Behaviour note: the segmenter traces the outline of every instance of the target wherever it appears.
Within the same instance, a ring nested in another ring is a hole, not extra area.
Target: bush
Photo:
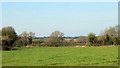
[[[2,28],[2,44],[3,50],[12,50],[14,46],[15,45],[13,45],[17,38],[17,35],[14,29],[15,28],[13,28],[9,26],[10,27],[6,27]]]
[[[18,47],[27,46],[28,42],[23,39],[25,38],[17,37],[19,38],[15,41],[14,46]]]

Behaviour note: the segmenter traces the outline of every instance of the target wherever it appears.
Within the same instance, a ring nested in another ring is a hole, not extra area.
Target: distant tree
[[[24,41],[25,46],[29,44],[32,44],[32,40],[34,37],[35,33],[31,32],[27,33],[25,30],[21,35],[20,33],[20,37],[23,39],[21,41],[23,42]]]
[[[115,27],[109,27],[111,28],[107,29],[103,32],[102,32],[101,36],[104,36],[104,44],[107,45],[118,45],[118,39],[119,41],[118,36],[118,26],[113,26]]]
[[[104,35],[108,34],[109,36],[113,36],[118,37],[118,26],[113,26],[115,27],[110,27],[110,28],[105,30],[104,33]]]
[[[103,40],[104,42],[104,36],[97,36],[96,39],[96,45],[99,46],[104,45]]]
[[[77,40],[77,42],[81,43],[85,43],[86,41],[86,37],[84,36],[80,36]]]
[[[27,38],[28,37],[28,33],[25,31],[21,33],[20,36],[21,37],[26,37]]]
[[[49,46],[56,46],[56,47],[60,46],[60,45],[63,40],[64,33],[63,35],[63,33],[59,31],[56,31],[52,33],[49,39],[49,41],[51,45]]]
[[[14,46],[19,47],[25,46],[25,42],[22,37],[17,36],[19,37],[17,39],[14,43]]]
[[[29,44],[32,44],[32,40],[34,37],[35,33],[31,32],[29,32],[28,36]]]
[[[106,45],[110,45],[110,37],[107,33],[104,37],[104,44]]]
[[[13,45],[13,44],[16,40],[17,39],[17,35],[13,27],[10,26],[2,28],[2,46],[4,50],[12,50],[14,46]]]
[[[119,42],[120,42],[119,37],[112,36],[114,37],[111,38],[111,42],[113,39],[113,44],[111,45],[119,45],[118,41]]]
[[[18,36],[21,37],[21,41],[24,41],[22,42],[26,47],[28,43],[28,36],[29,36],[27,32],[25,31],[23,32]]]
[[[96,37],[94,33],[90,33],[87,38],[87,45],[91,46],[92,45],[95,43],[96,39]]]

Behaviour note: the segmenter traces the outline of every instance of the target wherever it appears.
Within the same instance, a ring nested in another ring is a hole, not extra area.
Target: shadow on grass
[[[51,63],[53,64],[49,64],[52,65],[59,65],[64,63]]]
[[[4,49],[4,50],[2,48],[2,51],[13,51],[21,50],[21,48],[13,48],[12,50],[8,49]]]

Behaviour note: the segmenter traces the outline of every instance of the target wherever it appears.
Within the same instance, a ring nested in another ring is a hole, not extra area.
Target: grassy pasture
[[[118,64],[118,47],[37,47],[27,48],[23,47],[25,48],[18,48],[17,50],[9,51],[4,51],[2,52],[3,66],[117,66]]]

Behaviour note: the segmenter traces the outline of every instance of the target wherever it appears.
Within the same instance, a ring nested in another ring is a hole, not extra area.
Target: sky
[[[119,0],[0,0],[0,2],[119,2]]]
[[[2,3],[2,17],[3,27],[10,26],[11,26],[14,28],[18,35],[22,33],[24,31],[30,32],[31,31],[35,33],[37,37],[38,36],[42,37],[44,36],[48,36],[53,32],[56,30],[58,30],[63,33],[64,33],[65,36],[78,36],[82,35],[86,36],[91,32],[96,33],[94,34],[98,35],[107,28],[108,28],[111,26],[119,25],[118,24],[118,3],[116,2],[6,2]]]

